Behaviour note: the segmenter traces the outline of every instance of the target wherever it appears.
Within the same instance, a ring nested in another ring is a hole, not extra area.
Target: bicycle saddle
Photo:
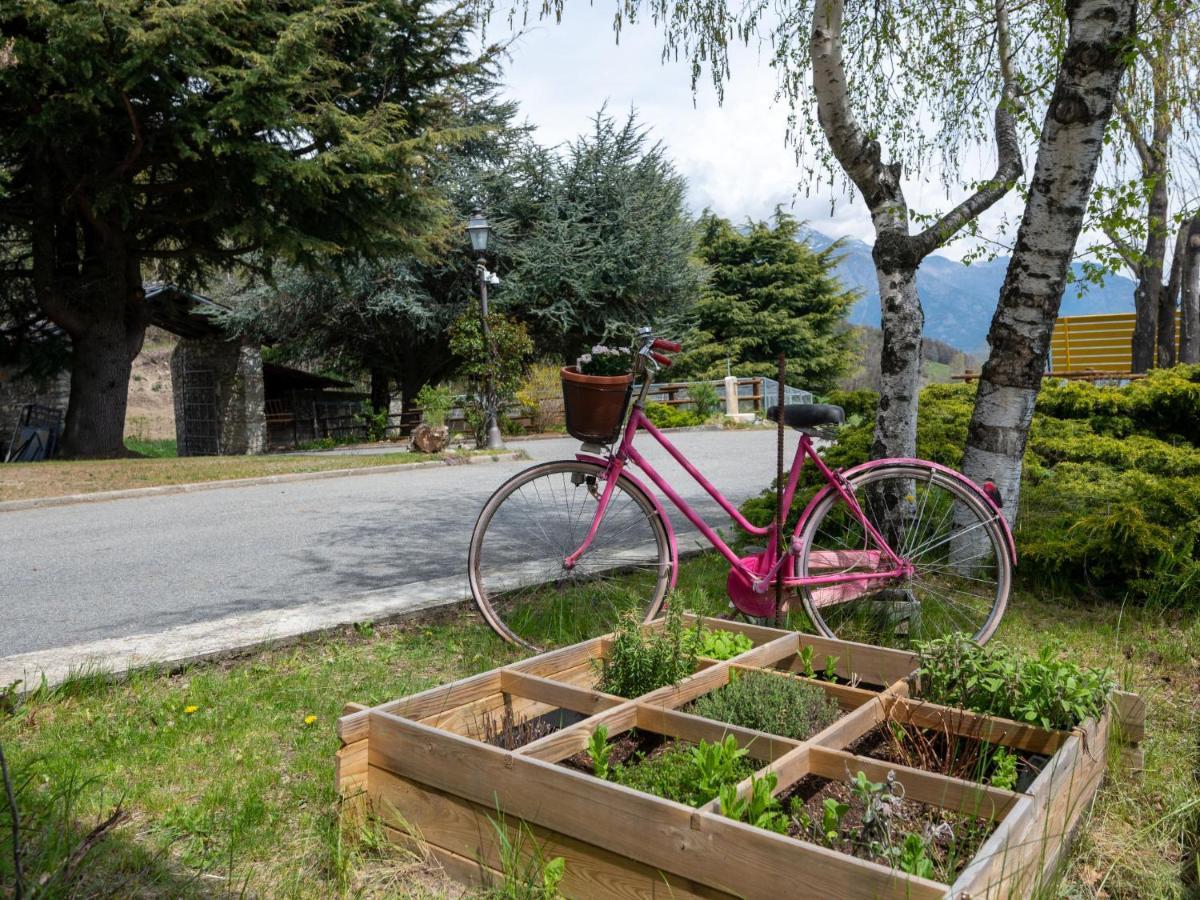
[[[796,429],[802,429],[828,425],[838,425],[844,423],[845,415],[842,407],[828,404],[786,404],[783,408],[783,424]],[[772,421],[778,421],[779,406],[770,406],[766,412],[766,418]]]

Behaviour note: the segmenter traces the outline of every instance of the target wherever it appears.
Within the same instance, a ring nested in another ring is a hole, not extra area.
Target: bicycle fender
[[[979,485],[960,472],[947,466],[926,460],[911,458],[889,458],[878,460],[872,460],[850,468],[840,474],[849,479],[858,474],[886,465],[918,464],[930,467],[953,478],[968,488],[984,501],[986,506],[994,510],[998,515],[1004,536],[1011,555],[1014,567],[1017,563],[1017,555],[1013,533],[1007,519],[998,505]],[[832,488],[826,487],[818,494],[823,494]]]
[[[673,591],[676,585],[678,570],[679,556],[676,536],[669,517],[656,494],[635,476],[623,469],[619,476],[626,479],[635,487],[642,491],[652,504],[665,530],[672,559],[671,573],[668,592]],[[581,462],[592,463],[607,469],[610,463],[607,459],[589,454],[577,453],[574,458]]]

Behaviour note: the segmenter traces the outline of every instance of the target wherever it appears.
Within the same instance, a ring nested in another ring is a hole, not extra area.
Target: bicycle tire
[[[958,536],[907,539],[923,541],[909,548],[931,553],[945,545],[947,554],[968,546],[963,536],[978,530],[988,541],[972,539],[971,546],[981,549],[976,554],[932,562],[914,562],[914,577],[897,588],[893,582],[876,590],[868,585],[862,594],[848,601],[830,601],[820,596],[821,588],[801,588],[804,609],[819,632],[828,637],[883,645],[910,647],[916,638],[928,639],[948,630],[959,630],[981,645],[991,638],[1001,621],[1011,590],[1013,561],[999,511],[973,486],[931,464],[908,462],[876,467],[848,476],[847,481],[869,518],[868,504],[862,502],[864,489],[888,479],[913,485],[912,493],[905,496],[905,502],[921,510],[913,530],[919,534],[933,486],[950,496],[949,522],[964,521]],[[830,535],[837,530],[825,523],[835,509],[849,509],[833,486],[825,488],[799,535],[802,548],[792,567],[799,578],[837,569],[828,567],[817,569],[809,562],[831,542],[820,537],[824,526]],[[994,571],[994,590],[976,589],[977,596],[956,586],[966,580],[983,585],[992,575],[981,577],[981,573]],[[902,632],[897,621],[899,604],[908,604],[910,624]],[[878,628],[874,636],[891,640],[864,640],[859,630],[871,635],[864,622],[870,621]],[[941,629],[938,622],[962,622],[966,629]],[[943,607],[940,619],[925,614],[926,607]],[[911,632],[912,609],[921,625],[916,636]],[[848,609],[837,618],[821,609]],[[901,597],[890,596],[882,603],[878,597],[901,590]],[[852,531],[848,515],[841,531]],[[871,604],[873,620],[861,612]],[[915,496],[922,484],[927,492],[919,499]],[[978,610],[978,621],[970,621],[970,612]],[[884,618],[879,615],[881,605],[890,610]],[[849,609],[853,602],[861,608]]]
[[[656,617],[674,580],[677,561],[657,504],[633,480],[621,475],[595,540],[574,569],[554,569],[555,552],[559,561],[580,545],[594,516],[588,514],[603,485],[605,468],[598,464],[574,460],[543,463],[520,472],[501,485],[482,508],[472,534],[468,557],[468,571],[473,599],[486,622],[506,641],[537,651],[552,645],[572,643],[612,631],[620,610],[638,608],[644,622]],[[529,506],[527,517],[537,518],[524,534],[515,534],[513,526],[499,534],[502,525],[521,515],[521,505]],[[571,611],[560,608],[574,602],[563,598],[569,588],[581,597],[577,612],[586,613],[589,621],[566,621]],[[535,623],[546,624],[546,616],[558,621],[560,637],[549,641]],[[644,601],[636,601],[642,580],[652,584]],[[505,579],[526,580],[530,583],[501,589]],[[546,603],[543,612],[531,612],[533,601]],[[604,531],[623,521],[626,532]],[[521,628],[514,627],[517,613],[527,617]],[[540,503],[547,516],[543,523],[535,507]],[[604,543],[623,538],[621,547]],[[551,521],[565,507],[567,516]],[[542,601],[534,600],[537,592],[548,595]],[[518,555],[523,557],[518,566],[512,559]],[[505,510],[507,503],[513,510],[512,518]]]

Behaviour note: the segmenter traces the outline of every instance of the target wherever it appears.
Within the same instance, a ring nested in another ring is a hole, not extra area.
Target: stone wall
[[[266,449],[267,434],[261,352],[257,346],[215,339],[184,339],[176,347],[171,356],[171,372],[174,397],[178,455],[239,455],[263,453]]]
[[[17,377],[16,370],[0,367],[0,461],[4,459],[4,454],[25,405],[34,403],[62,410],[65,417],[70,391],[70,374],[65,371],[54,377],[43,379],[35,379],[27,377]]]

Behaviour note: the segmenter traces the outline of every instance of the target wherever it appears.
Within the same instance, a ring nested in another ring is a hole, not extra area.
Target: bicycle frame
[[[646,388],[634,404],[617,449],[607,458],[581,453],[576,458],[604,466],[606,481],[589,531],[580,547],[563,560],[567,568],[573,567],[594,539],[619,477],[629,463],[641,470],[760,595],[772,587],[786,561],[795,557],[802,550],[798,535],[824,491],[817,492],[800,516],[786,552],[779,554],[775,522],[763,527],[752,525],[737,509],[646,416],[641,406]],[[831,488],[837,492],[870,537],[876,548],[825,553],[830,559],[815,560],[828,568],[866,567],[868,571],[840,572],[799,578],[786,571],[781,578],[785,587],[825,587],[821,604],[849,600],[869,585],[912,574],[912,566],[895,553],[867,518],[843,478],[820,459],[808,434],[802,434],[784,492],[784,508],[790,510],[806,460],[811,460]],[[636,432],[644,429],[716,502],[740,529],[766,539],[766,549],[759,565],[762,571],[755,571],[730,548],[633,445]]]

